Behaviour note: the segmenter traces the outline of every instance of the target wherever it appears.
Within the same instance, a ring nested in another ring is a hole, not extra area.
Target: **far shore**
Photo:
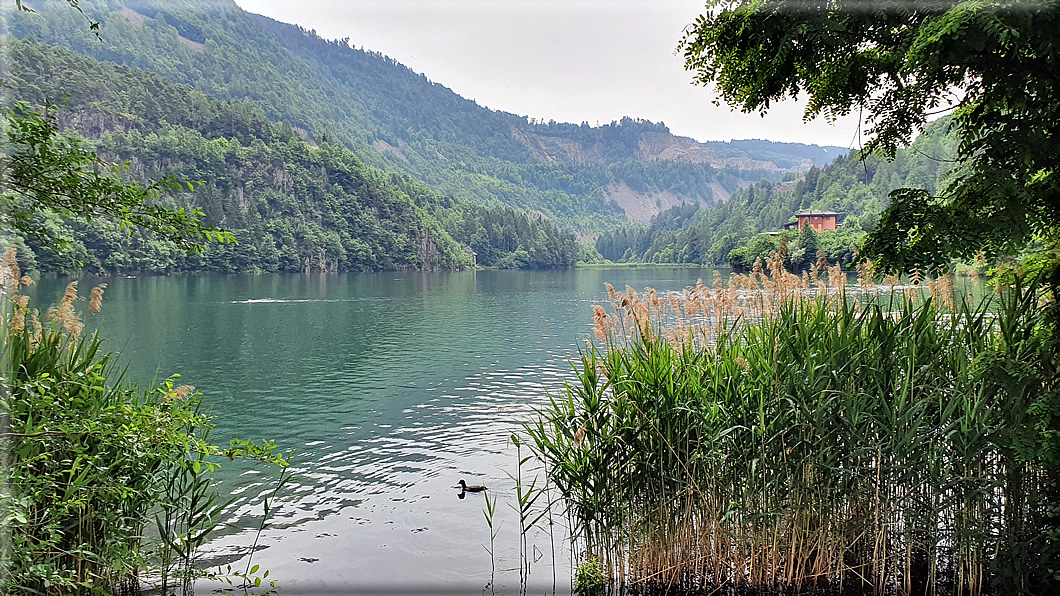
[[[658,263],[644,262],[616,263],[611,262],[607,263],[577,263],[573,268],[580,269],[584,268],[605,269],[634,269],[638,268],[653,269],[685,269],[689,268],[708,269],[728,269],[728,267],[712,267],[703,265],[696,263]]]

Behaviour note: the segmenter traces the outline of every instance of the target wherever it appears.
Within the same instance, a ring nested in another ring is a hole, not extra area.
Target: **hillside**
[[[921,188],[935,194],[956,153],[956,140],[948,131],[949,119],[943,119],[930,127],[910,147],[899,150],[894,160],[888,161],[873,154],[863,161],[854,152],[822,168],[813,167],[799,179],[778,183],[763,181],[735,193],[725,203],[713,208],[698,208],[693,205],[675,207],[656,216],[648,226],[627,225],[601,235],[594,244],[602,256],[613,261],[698,263],[709,266],[730,265],[730,253],[735,249],[756,243],[748,253],[752,259],[777,247],[777,240],[767,241],[757,235],[778,230],[799,210],[810,209],[839,212],[847,221],[842,231],[821,234],[821,248],[825,248],[833,262],[849,263],[853,256],[853,247],[864,233],[873,228],[887,203],[890,191],[902,187]]]
[[[384,172],[366,165],[346,148],[336,144],[308,145],[288,124],[271,122],[257,105],[239,100],[221,101],[139,69],[96,61],[62,48],[50,47],[33,41],[12,39],[5,42],[6,61],[0,74],[9,86],[6,96],[38,106],[64,92],[70,96],[50,111],[63,131],[79,134],[108,162],[127,163],[129,176],[142,181],[168,173],[199,184],[194,192],[166,198],[176,206],[202,208],[208,223],[234,232],[238,245],[210,244],[202,255],[189,255],[139,229],[118,230],[109,222],[98,219],[86,222],[42,214],[37,225],[71,241],[68,258],[57,258],[41,246],[21,244],[24,265],[46,272],[68,270],[72,257],[90,271],[127,272],[219,271],[223,272],[421,270],[470,268],[477,252],[479,265],[507,267],[560,267],[573,265],[577,250],[574,236],[535,214],[499,205],[485,206],[439,195],[406,175]]]
[[[785,174],[825,164],[845,151],[836,148],[752,141],[701,143],[672,134],[664,124],[629,118],[598,127],[551,122],[542,123],[509,113],[486,109],[381,54],[356,47],[356,40],[324,41],[313,32],[242,11],[230,0],[85,0],[79,5],[102,26],[102,42],[86,29],[84,21],[62,1],[36,0],[29,3],[37,12],[11,14],[5,27],[13,36],[63,46],[102,61],[141,68],[221,100],[239,99],[255,104],[271,122],[285,122],[310,145],[338,144],[352,151],[367,165],[409,173],[440,193],[480,202],[496,201],[546,214],[586,235],[594,235],[631,218],[644,222],[667,207],[687,203],[708,206],[725,200],[732,193],[764,178],[778,180]]]

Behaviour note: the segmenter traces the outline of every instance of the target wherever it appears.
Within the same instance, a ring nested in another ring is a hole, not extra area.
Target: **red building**
[[[785,225],[785,229],[797,229],[801,230],[804,225],[809,225],[813,227],[815,231],[833,230],[837,230],[837,218],[840,213],[828,211],[803,210],[795,214],[797,221]]]

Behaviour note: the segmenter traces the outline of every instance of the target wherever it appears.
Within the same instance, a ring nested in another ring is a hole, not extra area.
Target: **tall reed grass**
[[[1035,418],[1028,413],[1058,386],[1055,351],[1043,333],[1039,287],[1009,288],[992,304],[955,298],[950,279],[924,280],[931,293],[874,285],[865,270],[858,286],[848,286],[845,272],[820,265],[801,278],[787,272],[776,259],[748,275],[692,286],[680,294],[609,290],[609,305],[594,307],[595,331],[603,346],[590,345],[582,355],[577,378],[528,429],[538,454],[566,502],[575,557],[599,557],[617,587],[673,586],[713,593],[817,591],[860,594],[1043,593],[1057,585],[1048,567],[1057,563],[1046,533],[1057,470],[1033,452],[1049,437],[1042,424],[1057,429],[1055,413]]]

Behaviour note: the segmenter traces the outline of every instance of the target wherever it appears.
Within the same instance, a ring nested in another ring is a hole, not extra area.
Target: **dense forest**
[[[532,121],[522,116],[486,109],[381,54],[356,47],[355,40],[325,40],[305,29],[244,12],[230,0],[87,0],[79,3],[88,16],[101,23],[102,42],[84,26],[83,18],[63,2],[40,0],[31,3],[36,12],[10,14],[4,28],[14,36],[66,47],[99,60],[143,69],[221,100],[238,100],[257,107],[270,122],[287,122],[301,139],[313,145],[336,144],[350,150],[366,165],[408,173],[438,192],[478,202],[500,201],[511,206],[539,211],[591,236],[626,221],[624,209],[612,199],[614,189],[628,187],[655,213],[654,192],[672,192],[678,201],[712,205],[718,188],[727,193],[764,178],[779,179],[785,171],[826,164],[844,151],[838,148],[758,141],[699,143],[672,135],[664,124],[629,118],[598,126]]]
[[[855,151],[822,168],[812,168],[800,179],[781,182],[763,181],[735,193],[725,202],[713,208],[699,208],[694,205],[677,206],[656,216],[648,226],[631,224],[617,228],[598,237],[595,247],[604,258],[615,261],[700,263],[709,266],[733,265],[737,270],[778,248],[783,236],[769,236],[764,233],[779,231],[801,209],[813,209],[839,212],[844,224],[839,230],[797,237],[797,233],[788,232],[792,268],[803,268],[816,261],[816,250],[825,250],[829,262],[849,264],[854,259],[854,251],[866,232],[873,228],[887,204],[890,191],[901,187],[920,188],[934,194],[950,167],[956,150],[956,139],[948,133],[949,119],[934,124],[909,147],[899,150],[892,161],[874,154],[861,159]]]
[[[457,269],[471,266],[478,252],[478,265],[508,267],[556,267],[572,265],[577,253],[575,237],[541,216],[501,205],[471,205],[464,200],[441,196],[401,173],[388,174],[368,166],[345,147],[329,143],[310,147],[289,124],[272,122],[256,104],[235,100],[221,101],[139,69],[96,61],[70,51],[27,40],[7,40],[8,61],[3,77],[11,87],[8,96],[39,106],[63,92],[68,97],[48,109],[63,130],[83,136],[106,162],[125,163],[127,176],[143,181],[168,174],[197,183],[194,191],[167,198],[180,206],[203,209],[208,223],[233,232],[239,244],[210,243],[201,254],[189,254],[147,232],[133,228],[118,230],[107,220],[82,221],[41,213],[39,225],[70,244],[62,257],[27,239],[22,244],[23,261],[30,267],[46,272],[67,270],[78,263],[91,271],[142,271],[165,272],[196,270],[232,272],[266,271],[356,271],[390,269]]]

